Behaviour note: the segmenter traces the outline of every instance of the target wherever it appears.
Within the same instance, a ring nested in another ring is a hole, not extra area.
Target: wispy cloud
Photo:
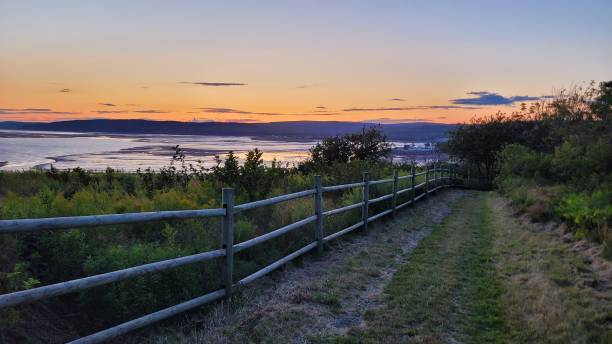
[[[58,111],[54,111],[48,108],[0,108],[0,115],[18,115],[41,114],[64,115],[71,115],[80,114],[81,112]]]
[[[516,96],[506,97],[499,94],[500,93],[485,91],[474,91],[466,93],[475,97],[462,98],[454,99],[449,100],[454,104],[471,105],[485,106],[490,105],[511,105],[516,102],[536,101],[537,100],[544,99],[544,97],[524,96]]]
[[[188,84],[201,86],[214,87],[219,87],[240,86],[244,86],[248,85],[248,84],[240,82],[209,82],[203,81],[205,82],[180,82],[178,83],[184,84]]]
[[[317,106],[316,109],[327,109],[327,107],[323,106]]]
[[[382,118],[377,118],[369,119],[364,122],[369,123],[381,123],[394,124],[405,123],[424,122],[432,122],[432,120],[431,119],[419,118],[412,118],[408,119],[404,118],[399,118],[380,117]]]
[[[474,107],[453,105],[430,105],[426,106],[422,106],[402,107],[387,107],[365,108],[351,108],[343,109],[343,111],[348,112],[355,112],[376,111],[412,111],[417,110],[440,109],[444,110],[455,109],[478,109],[478,107]]]
[[[258,115],[269,116],[325,116],[336,115],[339,113],[327,112],[323,112],[301,113],[287,113],[265,112],[258,112],[241,110],[229,108],[207,108],[197,108],[201,111],[207,113],[230,114]]]
[[[401,102],[405,101],[405,99],[399,98],[391,98],[386,100],[391,101],[396,101]]]
[[[110,107],[115,107],[116,105],[112,103],[98,103],[98,105],[100,105]]]
[[[113,114],[124,113],[128,111],[118,110],[98,110],[93,112],[100,114]]]
[[[62,93],[67,93],[72,91],[73,90],[66,88],[62,88],[64,89],[60,89],[59,92]]]
[[[135,110],[130,112],[145,114],[161,114],[170,113],[167,111],[158,110],[152,109],[147,109],[143,110]]]
[[[302,84],[304,85],[299,85],[295,87],[298,89],[302,89],[313,88],[319,86],[316,84]]]
[[[256,123],[261,122],[255,119],[245,118],[228,118],[230,119],[225,119],[224,122],[243,123]]]

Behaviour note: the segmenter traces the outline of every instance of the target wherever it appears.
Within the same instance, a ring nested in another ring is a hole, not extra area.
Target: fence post
[[[415,182],[416,175],[415,177],[416,170],[414,162],[413,163],[411,169],[412,174],[411,179],[411,187],[412,203],[414,206],[416,194],[415,185],[416,185]]]
[[[471,167],[467,166],[467,185],[465,186],[469,187],[470,185],[470,168]]]
[[[398,180],[398,171],[396,168],[393,172],[393,176],[392,193],[393,193],[392,200],[392,214],[394,218],[396,215],[397,198]]]
[[[315,213],[317,218],[316,221],[315,236],[317,243],[317,250],[318,254],[323,253],[323,240],[324,236],[323,221],[323,210],[322,183],[320,175],[315,175],[315,204]]]
[[[434,161],[433,165],[431,167],[431,172],[433,175],[431,181],[431,187],[435,189],[436,187],[436,181],[437,183],[436,174],[436,162]]]
[[[223,283],[226,293],[225,297],[230,298],[232,293],[234,262],[233,250],[234,232],[234,189],[230,188],[223,188],[222,193],[222,205],[226,212],[226,213],[222,220],[222,233],[223,247],[226,251],[225,262],[223,272]]]
[[[363,182],[364,184],[362,193],[363,195],[362,199],[363,197],[362,217],[364,233],[367,231],[368,227],[368,213],[369,191],[369,177],[368,172],[363,172]]]
[[[428,195],[429,193],[429,166],[426,162],[425,169],[426,167],[425,174],[425,194]]]
[[[443,163],[442,168],[442,183],[443,185],[447,185],[448,184],[449,168],[447,163]],[[444,177],[445,173],[445,172],[447,173],[446,176],[448,177]],[[448,170],[446,171],[444,170]],[[446,165],[446,168],[445,167]]]

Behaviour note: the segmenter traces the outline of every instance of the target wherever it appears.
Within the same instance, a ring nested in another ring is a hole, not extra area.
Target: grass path
[[[429,343],[480,342],[486,343],[502,341],[506,331],[502,308],[498,300],[501,292],[501,287],[495,276],[491,245],[493,238],[488,214],[485,210],[485,200],[481,194],[472,193],[461,202],[441,225],[415,249],[395,275],[385,290],[386,296],[385,305],[369,311],[366,316],[367,327],[355,330],[344,336],[327,338],[329,342],[399,343],[412,341]]]
[[[596,288],[597,276],[590,270],[582,256],[550,233],[519,224],[502,198],[492,193],[473,193],[456,207],[452,214],[426,238],[408,258],[385,289],[385,300],[382,306],[369,310],[366,315],[367,326],[349,331],[346,335],[325,337],[324,342],[339,343],[547,343],[612,343],[611,328],[611,294],[609,288]]]
[[[228,307],[218,306],[205,317],[188,319],[177,331],[176,326],[155,331],[139,338],[139,342],[166,343],[612,343],[612,294],[608,283],[601,283],[584,257],[550,233],[519,222],[500,196],[493,193],[454,190],[441,192],[400,215],[395,221],[379,222],[365,235],[355,234],[339,241],[321,257],[308,256],[297,266],[276,274],[246,291]]]
[[[367,235],[357,232],[335,241],[323,256],[309,255],[295,265],[276,273],[246,289],[229,307],[217,306],[207,315],[201,317],[196,314],[179,324],[149,332],[145,337],[132,338],[134,342],[177,343],[305,343],[321,341],[330,336],[345,334],[352,329],[365,326],[364,316],[367,310],[379,306],[382,301],[382,291],[409,253],[440,223],[451,213],[452,209],[468,193],[460,191],[443,191],[419,203],[414,207],[400,211],[396,220],[377,221],[371,224]]]

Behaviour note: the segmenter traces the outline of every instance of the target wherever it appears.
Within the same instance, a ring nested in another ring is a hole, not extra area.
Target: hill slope
[[[365,127],[375,126],[377,124],[352,122],[325,122],[307,121],[285,122],[259,123],[206,122],[155,121],[131,119],[122,120],[110,119],[98,119],[96,120],[76,120],[45,123],[39,122],[0,122],[0,129],[48,131],[91,132],[122,134],[158,134],[181,135],[203,135],[236,136],[302,138],[306,139],[319,138],[356,132],[360,131]],[[382,128],[390,140],[413,140],[418,141],[433,140],[446,137],[449,130],[453,129],[455,125],[422,122],[414,123],[390,124],[381,124]]]

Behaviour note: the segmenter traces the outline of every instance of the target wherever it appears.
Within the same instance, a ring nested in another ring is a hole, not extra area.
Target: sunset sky
[[[0,0],[0,120],[39,121],[99,118],[135,118],[180,120],[262,122],[308,120],[399,122],[424,121],[454,123],[499,110],[512,111],[522,102],[553,94],[554,90],[588,81],[612,80],[612,1],[214,1],[52,1]]]

